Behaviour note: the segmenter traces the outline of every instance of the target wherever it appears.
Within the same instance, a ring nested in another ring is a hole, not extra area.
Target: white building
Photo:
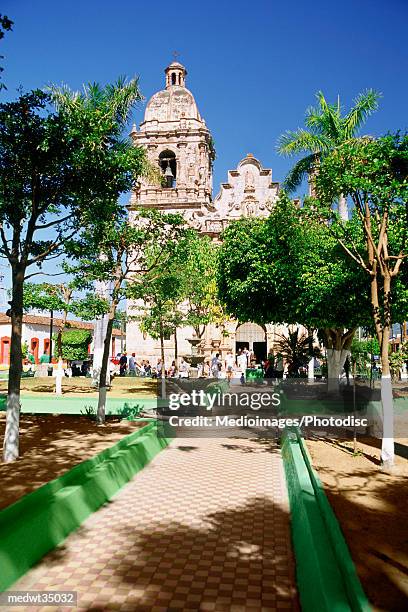
[[[23,318],[22,335],[22,343],[27,344],[28,348],[34,356],[36,363],[39,363],[41,356],[45,354],[49,355],[50,341],[50,317],[30,314],[26,314]],[[9,365],[9,357],[11,337],[11,327],[10,318],[4,313],[0,313],[0,365]],[[111,355],[114,356],[121,350],[121,344],[120,340],[123,335],[120,330],[114,328],[113,332],[111,346]],[[68,320],[69,328],[89,330],[93,336],[94,330],[94,324],[82,321]],[[62,321],[58,318],[53,318],[53,335],[57,331]],[[92,353],[92,342],[88,348],[89,353]],[[55,348],[52,353],[55,354]]]

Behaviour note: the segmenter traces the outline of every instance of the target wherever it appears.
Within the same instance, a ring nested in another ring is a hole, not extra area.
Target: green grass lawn
[[[22,379],[21,388],[22,413],[65,414],[80,414],[85,412],[86,408],[97,406],[98,394],[97,390],[92,386],[90,378],[77,377],[63,379],[63,396],[55,396],[55,379],[50,377],[32,378]],[[124,406],[133,407],[137,405],[142,405],[144,409],[148,409],[156,405],[156,381],[149,379],[144,379],[133,377],[117,377],[112,382],[112,388],[108,391],[107,400],[107,414],[118,414]],[[0,381],[0,393],[2,397],[0,401],[0,410],[5,410],[5,395],[7,391],[7,381]]]

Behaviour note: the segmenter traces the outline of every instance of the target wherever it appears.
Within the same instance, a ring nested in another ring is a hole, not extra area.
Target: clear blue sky
[[[324,0],[274,0],[253,2],[212,0],[206,2],[157,0],[153,2],[132,0],[114,2],[106,0],[69,1],[65,0],[2,1],[1,11],[15,22],[14,29],[0,44],[0,54],[5,55],[3,79],[9,89],[1,98],[13,97],[19,84],[28,89],[62,81],[74,89],[89,81],[109,82],[121,75],[139,75],[141,90],[147,99],[164,85],[163,69],[172,60],[172,50],[180,51],[180,61],[188,68],[187,82],[214,137],[218,156],[215,165],[214,192],[218,192],[219,183],[225,181],[227,170],[234,167],[247,152],[252,152],[267,167],[272,167],[274,180],[282,180],[291,163],[275,153],[276,138],[285,130],[301,126],[306,107],[313,103],[315,91],[321,89],[329,99],[335,100],[339,93],[346,108],[360,91],[372,87],[384,93],[379,112],[369,120],[365,131],[377,135],[392,130],[408,128],[407,108],[408,88],[407,0],[345,0],[335,3]],[[141,107],[134,117],[139,124],[144,111]]]

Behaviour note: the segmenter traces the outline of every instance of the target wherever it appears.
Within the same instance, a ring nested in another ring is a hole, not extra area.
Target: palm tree
[[[311,195],[313,195],[313,176],[317,171],[319,160],[340,144],[355,136],[370,114],[377,110],[380,94],[371,89],[360,94],[354,101],[354,105],[347,114],[343,117],[339,97],[336,105],[329,104],[320,90],[316,95],[318,106],[307,108],[305,124],[308,129],[299,128],[295,131],[287,131],[279,137],[277,148],[280,154],[290,156],[303,152],[309,153],[297,162],[286,177],[284,187],[290,192],[294,191],[302,182],[307,175],[311,186]],[[347,220],[348,216],[346,199],[340,194],[339,199],[339,211],[341,218]]]
[[[275,338],[275,348],[288,363],[290,376],[299,376],[299,368],[305,367],[310,359],[310,337],[298,328],[292,329],[288,328],[287,335],[283,334],[277,334]]]
[[[54,102],[57,108],[63,111],[72,113],[97,111],[102,114],[107,122],[109,122],[115,126],[116,136],[120,136],[129,121],[132,111],[138,102],[144,99],[138,88],[138,77],[128,80],[124,77],[119,77],[115,83],[106,85],[104,88],[97,83],[90,83],[83,86],[83,92],[78,92],[72,91],[66,86],[52,86],[49,88]]]

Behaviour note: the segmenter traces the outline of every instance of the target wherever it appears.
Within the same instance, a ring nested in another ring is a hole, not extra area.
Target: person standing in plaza
[[[124,376],[126,375],[127,367],[127,363],[128,361],[126,352],[122,354],[119,360],[120,376]]]
[[[343,368],[344,366],[345,376],[346,374],[347,386],[351,385],[350,384],[350,373],[351,365],[350,360],[348,354],[345,361]]]
[[[128,369],[129,371],[129,375],[132,376],[136,376],[136,357],[135,353],[132,353],[129,359]]]
[[[283,378],[284,367],[283,358],[281,354],[279,352],[277,356],[276,367],[276,377],[280,379]]]
[[[265,361],[264,368],[264,377],[270,379],[274,378],[275,376],[274,362],[275,362],[274,354],[270,351],[268,354],[267,360]]]
[[[162,361],[160,358],[157,360],[156,369],[155,367],[156,373],[157,378],[161,378],[162,374],[162,370],[163,366]]]
[[[230,382],[232,378],[234,369],[234,357],[231,350],[229,350],[226,356],[225,361],[226,375],[228,382]]]
[[[143,365],[144,371],[144,375],[150,377],[152,374],[152,368],[150,363],[149,360],[146,360]]]
[[[238,353],[237,360],[237,364],[243,375],[245,376],[247,367],[248,366],[247,357],[245,352],[242,351]]]
[[[176,362],[177,361],[173,360],[170,367],[168,372],[168,376],[171,378],[175,377],[177,373],[177,367]]]
[[[182,358],[180,362],[179,369],[179,378],[188,378],[189,372],[189,364]]]
[[[221,363],[219,357],[219,353],[216,353],[213,357],[211,363],[211,373],[213,378],[219,378],[220,370]]]

